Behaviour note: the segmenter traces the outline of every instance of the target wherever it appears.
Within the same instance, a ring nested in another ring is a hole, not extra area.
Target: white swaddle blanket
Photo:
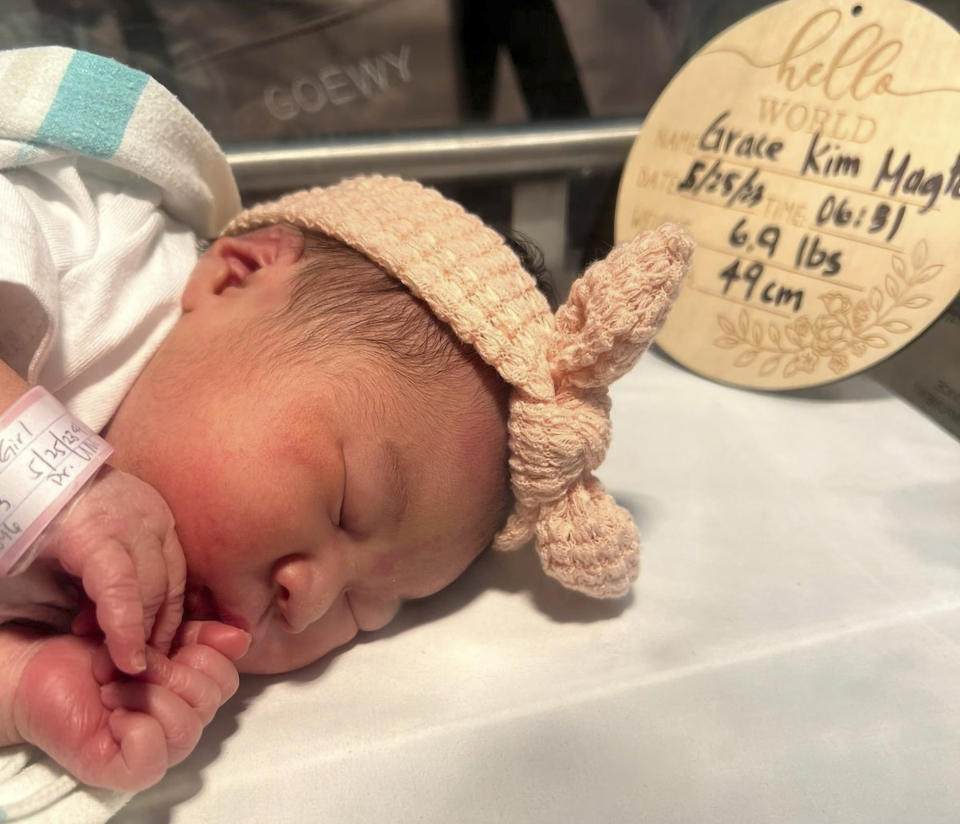
[[[196,239],[215,236],[241,204],[226,158],[206,130],[172,94],[143,73],[94,55],[57,46],[0,52],[0,290],[0,357],[32,384],[43,384],[93,429],[101,429],[179,315],[179,296],[196,259]],[[129,796],[81,787],[55,764],[30,747],[0,749],[0,821],[106,822]]]
[[[5,252],[0,269],[0,356],[32,384],[43,384],[94,430],[102,427],[176,317],[182,285],[196,258],[195,236],[212,237],[239,208],[239,197],[226,159],[207,131],[169,92],[146,75],[108,59],[64,48],[47,47],[0,52],[0,243]]]

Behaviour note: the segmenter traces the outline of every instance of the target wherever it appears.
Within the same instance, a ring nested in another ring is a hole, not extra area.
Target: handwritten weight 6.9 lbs
[[[789,306],[795,314],[802,308],[804,295],[803,290],[784,285],[775,280],[764,277],[767,267],[762,261],[748,259],[744,260],[738,257],[717,274],[724,283],[722,294],[726,297],[734,284],[741,283],[743,300],[748,302],[754,300],[775,306]],[[828,246],[822,237],[816,234],[804,233],[793,250],[792,261],[794,273],[808,276],[833,277],[841,271],[843,251]],[[755,231],[751,230],[748,218],[741,218],[734,226],[727,240],[731,247],[746,254],[752,253],[755,249],[765,254],[768,262],[773,259],[781,242],[782,230],[777,224],[767,224]]]

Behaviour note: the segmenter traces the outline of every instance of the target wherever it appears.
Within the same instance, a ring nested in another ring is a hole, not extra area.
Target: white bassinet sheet
[[[745,824],[772,822],[956,824],[960,801],[960,443],[867,377],[787,396],[731,389],[703,380],[652,354],[614,388],[614,443],[601,476],[620,501],[634,512],[645,539],[643,571],[631,600],[620,604],[590,602],[541,577],[533,552],[485,556],[453,588],[406,609],[394,626],[290,677],[248,677],[190,758],[115,817],[123,824],[232,824],[240,822],[603,822],[607,824]]]

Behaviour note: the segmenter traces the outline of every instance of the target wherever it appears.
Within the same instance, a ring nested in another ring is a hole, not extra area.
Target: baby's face
[[[500,407],[479,373],[465,363],[459,374],[432,386],[413,387],[381,365],[342,353],[328,366],[302,364],[288,367],[257,356],[227,334],[231,324],[202,316],[199,310],[186,314],[125,401],[107,434],[117,450],[118,464],[153,484],[172,507],[189,570],[188,612],[195,617],[217,617],[250,631],[254,640],[239,669],[250,672],[283,672],[303,666],[352,639],[359,630],[375,630],[390,622],[404,600],[434,594],[458,577],[491,538],[505,482],[505,429]],[[234,290],[232,312],[261,311],[278,295],[260,294],[260,303],[245,308],[246,297],[256,298],[254,283]]]
[[[169,460],[157,482],[174,511],[193,586],[188,607],[198,617],[220,617],[253,633],[252,649],[240,664],[245,671],[278,672],[302,666],[352,639],[359,630],[379,630],[395,616],[403,600],[431,595],[456,579],[489,540],[490,508],[497,484],[502,484],[502,425],[492,405],[486,420],[464,407],[448,415],[395,395],[401,388],[369,376],[362,389],[305,375],[302,382],[290,382],[288,389],[238,397],[235,408],[195,409],[197,433],[178,460]]]

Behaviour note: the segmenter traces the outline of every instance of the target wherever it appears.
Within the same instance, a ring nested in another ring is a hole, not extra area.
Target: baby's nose
[[[300,633],[325,614],[343,590],[345,583],[343,573],[334,565],[314,558],[299,556],[285,556],[274,567],[275,601],[289,633]]]

